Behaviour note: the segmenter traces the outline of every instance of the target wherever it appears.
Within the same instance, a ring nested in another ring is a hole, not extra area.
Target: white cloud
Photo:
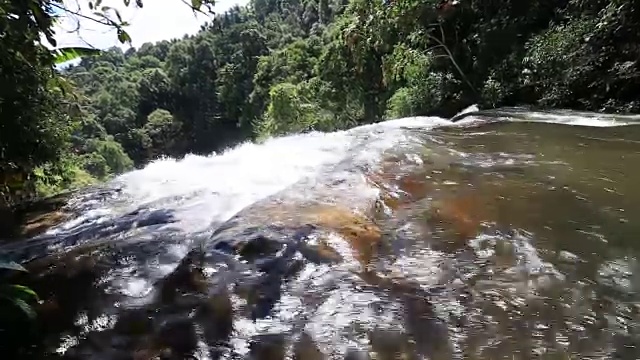
[[[132,39],[132,45],[137,48],[144,43],[179,38],[186,34],[194,34],[199,30],[201,25],[211,19],[207,16],[202,14],[195,14],[183,0],[143,0],[143,8],[137,8],[133,0],[128,7],[124,5],[123,0],[104,0],[101,6],[108,6],[118,9],[123,20],[131,23],[126,29]],[[58,47],[79,46],[91,46],[102,49],[114,46],[129,48],[129,44],[120,44],[114,29],[108,27],[78,16],[65,14],[55,28],[57,43]],[[87,0],[64,0],[65,6],[73,11],[86,15],[91,15]],[[235,5],[245,5],[249,0],[218,0],[215,6],[215,13],[222,13]],[[80,32],[74,32],[77,28]]]

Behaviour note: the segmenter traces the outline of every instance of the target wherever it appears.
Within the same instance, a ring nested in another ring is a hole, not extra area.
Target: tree
[[[141,78],[138,83],[138,91],[139,97],[138,112],[143,118],[156,109],[161,108],[165,109],[172,107],[172,101],[173,97],[170,79],[164,71],[160,68],[150,68],[142,71]]]
[[[148,145],[148,157],[152,158],[163,155],[175,154],[178,146],[179,146],[179,137],[181,129],[181,124],[177,122],[169,111],[162,109],[158,109],[149,114],[147,122],[142,129],[142,132],[148,137],[150,141]]]
[[[0,81],[3,85],[0,90],[0,183],[0,207],[12,204],[24,196],[32,195],[34,188],[25,191],[15,188],[19,185],[23,187],[24,182],[16,183],[8,179],[15,177],[25,180],[29,179],[35,168],[49,161],[56,161],[64,151],[73,125],[70,114],[66,114],[63,104],[70,100],[63,92],[55,90],[56,78],[53,72],[53,55],[38,42],[40,35],[37,25],[51,26],[51,18],[32,16],[36,13],[24,1],[3,2],[0,9],[4,15],[0,16]],[[38,2],[39,6],[45,7],[46,3]],[[19,190],[23,195],[18,195]]]
[[[83,12],[67,7],[68,3],[61,0],[7,0],[0,5],[0,80],[3,85],[0,91],[0,182],[1,207],[13,204],[26,196],[32,196],[35,191],[33,179],[51,174],[62,167],[53,164],[61,161],[71,149],[71,135],[77,125],[78,112],[74,110],[79,100],[74,94],[73,84],[58,76],[54,69],[55,64],[75,57],[97,53],[94,49],[72,48],[58,49],[53,28],[56,16],[74,16],[115,28],[120,42],[130,42],[131,38],[126,31],[127,22],[123,21],[117,9],[103,5],[101,0],[80,1],[79,5],[85,5],[92,11]],[[136,103],[137,91],[120,79],[109,79],[120,86],[114,93],[98,95],[102,102],[102,112],[106,107],[119,109],[101,115],[99,120],[109,133],[118,134],[129,130],[127,125],[136,117],[126,110],[131,108],[131,102]],[[119,150],[111,144],[94,149],[108,157],[110,171],[122,171],[130,166],[117,155]],[[120,49],[112,49],[101,54],[101,58],[88,59],[83,65],[91,67],[91,62],[102,61],[110,64],[116,69],[123,65],[126,58]],[[192,0],[189,6],[195,11],[212,13],[213,0]],[[123,0],[124,6],[143,6],[143,0]],[[102,79],[112,76],[117,78],[118,74],[105,68]],[[44,40],[55,50],[49,50],[41,40]],[[38,168],[47,168],[47,171],[39,171]],[[16,182],[15,178],[25,180]]]
[[[34,18],[38,29],[44,34],[46,38],[53,47],[57,45],[52,28],[53,14],[57,14],[62,13],[68,16],[85,19],[108,27],[115,28],[117,32],[117,38],[122,43],[131,43],[131,36],[126,32],[126,27],[130,24],[123,20],[118,9],[113,7],[103,5],[103,0],[78,0],[76,9],[72,8],[61,0],[27,0],[22,3]],[[186,4],[192,8],[194,12],[199,12],[207,14],[213,14],[213,7],[215,4],[215,0],[191,0],[191,2]],[[141,8],[144,6],[144,0],[122,0],[125,7],[134,6]],[[90,12],[83,11],[84,5]],[[75,31],[80,31],[83,29],[79,28]]]
[[[51,52],[37,42],[41,37],[56,41],[51,29],[53,11],[71,16],[85,16],[116,29],[121,41],[127,42],[126,25],[113,8],[106,7],[99,1],[79,1],[94,11],[79,14],[59,0],[7,1],[1,6],[3,31],[16,36],[2,36],[0,80],[9,85],[0,90],[4,123],[0,136],[0,155],[6,181],[15,185],[38,169],[39,178],[53,178],[55,171],[72,174],[91,162],[94,176],[123,170],[128,166],[107,165],[101,149],[91,144],[113,141],[138,165],[160,155],[207,154],[253,138],[312,130],[329,131],[392,117],[416,115],[451,115],[473,103],[489,106],[529,104],[595,110],[640,111],[638,96],[640,72],[637,28],[640,19],[631,2],[591,0],[561,1],[403,0],[388,1],[342,0],[251,0],[247,6],[237,6],[211,20],[196,34],[123,51],[117,47],[90,54],[79,48]],[[80,64],[57,73],[52,69],[56,60],[83,55]],[[192,1],[188,5],[208,13],[212,1]],[[125,6],[141,6],[138,1],[122,0]],[[50,184],[71,183],[57,180]]]

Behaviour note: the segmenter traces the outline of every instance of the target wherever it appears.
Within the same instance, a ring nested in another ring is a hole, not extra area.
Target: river
[[[1,257],[22,262],[31,272],[16,279],[34,288],[44,301],[37,306],[39,331],[27,341],[36,342],[22,358],[45,359],[488,359],[640,359],[640,240],[640,166],[640,118],[567,111],[534,112],[511,108],[474,113],[457,122],[429,117],[399,119],[333,133],[311,133],[271,139],[261,144],[245,143],[220,154],[158,160],[99,187],[79,192],[65,207],[76,216],[34,238],[0,246]],[[2,345],[11,347],[27,340],[18,330],[3,334]]]

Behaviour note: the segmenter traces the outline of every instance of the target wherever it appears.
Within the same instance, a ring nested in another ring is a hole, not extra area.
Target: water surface
[[[360,358],[383,359],[639,359],[637,346],[640,321],[637,222],[640,211],[640,129],[635,118],[571,112],[527,112],[517,109],[503,109],[496,113],[470,116],[457,123],[435,118],[402,119],[330,134],[315,133],[268,140],[264,145],[245,144],[219,155],[160,160],[121,177],[99,189],[88,190],[67,204],[80,216],[33,239],[0,247],[3,256],[24,261],[33,272],[21,280],[34,287],[45,301],[38,308],[41,324],[40,337],[4,336],[3,346],[13,349],[20,341],[38,344],[20,358],[119,359],[187,358],[210,359],[325,359]]]

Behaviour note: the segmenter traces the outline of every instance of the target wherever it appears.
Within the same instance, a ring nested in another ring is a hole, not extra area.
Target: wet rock
[[[50,334],[77,329],[75,320],[80,312],[86,312],[89,319],[98,316],[100,312],[98,303],[96,300],[104,296],[98,284],[98,280],[104,273],[105,269],[98,265],[97,254],[90,253],[77,256],[70,255],[59,258],[60,262],[54,262],[45,270],[40,268],[30,274],[31,278],[25,281],[26,285],[34,289],[43,302],[37,308],[38,318],[46,332]],[[35,267],[27,267],[31,270]]]
[[[580,261],[580,258],[576,255],[568,251],[560,251],[558,254],[558,260],[562,262],[574,264]]]
[[[8,239],[29,238],[38,235],[70,218],[74,214],[64,208],[73,193],[69,192],[44,199],[22,203],[11,208],[4,208],[0,207],[0,215],[2,219],[0,223],[0,239]]]
[[[436,315],[433,304],[427,299],[420,296],[404,296],[402,299],[405,315],[405,328],[415,344],[417,353],[427,358],[440,359],[450,359],[452,355],[452,350],[449,338],[447,324],[440,320]]]
[[[173,272],[163,279],[156,285],[159,287],[160,300],[165,303],[171,303],[175,302],[178,295],[185,293],[206,293],[208,286],[207,280],[203,270],[202,252],[194,251],[187,255]]]
[[[384,276],[378,273],[371,271],[366,271],[356,274],[367,284],[375,287],[377,291],[384,291],[385,293],[389,293],[394,296],[404,297],[409,296],[423,299],[425,302],[425,306],[430,304],[428,301],[430,296],[429,292],[421,288],[420,284],[409,279],[406,279],[398,275],[393,277],[389,276]]]
[[[369,266],[377,253],[377,250],[381,243],[382,235],[379,227],[364,215],[358,214],[348,209],[336,207],[320,207],[303,216],[308,223],[313,224],[319,228],[328,230],[336,233],[349,243],[355,257],[365,268]]]
[[[376,329],[369,334],[369,339],[372,351],[376,353],[376,360],[414,359],[418,359],[417,355],[414,352],[407,335],[396,330]]]
[[[257,278],[248,290],[246,299],[250,314],[250,318],[254,320],[264,318],[268,316],[275,305],[280,300],[281,294],[281,288],[284,279],[280,274],[274,273],[268,273]]]
[[[265,201],[248,208],[218,228],[212,237],[209,253],[220,252],[239,256],[242,261],[257,271],[237,281],[234,292],[247,303],[239,307],[237,316],[245,316],[254,320],[268,317],[281,297],[284,284],[304,267],[305,262],[324,263],[335,263],[345,261],[342,255],[327,242],[328,236],[340,238],[344,244],[350,247],[356,260],[365,268],[376,258],[382,237],[380,229],[369,216],[352,210],[347,206],[328,204],[291,202],[291,203]]]
[[[275,304],[279,301],[281,294],[281,285],[287,280],[299,272],[304,267],[304,262],[296,255],[301,245],[301,236],[295,235],[299,232],[294,229],[286,229],[287,232],[279,233],[272,229],[252,237],[249,241],[239,246],[240,250],[244,254],[243,261],[251,259],[249,268],[256,272],[236,283],[236,293],[247,301],[246,309],[249,317],[255,320],[268,316]]]
[[[382,232],[376,223],[366,215],[351,210],[345,207],[318,204],[313,206],[309,205],[292,213],[286,212],[287,206],[275,209],[271,221],[278,221],[278,226],[256,227],[252,221],[245,228],[239,220],[233,223],[241,229],[234,231],[234,226],[223,226],[225,230],[217,235],[217,250],[221,249],[220,243],[226,244],[222,248],[234,248],[246,262],[251,260],[252,265],[263,274],[243,281],[236,286],[236,293],[247,302],[246,315],[253,319],[263,318],[269,315],[274,305],[280,299],[282,283],[303,266],[303,262],[293,257],[297,250],[308,261],[316,263],[335,263],[345,261],[342,255],[328,243],[328,236],[336,235],[350,248],[355,259],[363,268],[358,274],[367,284],[379,290],[390,291],[395,294],[416,294],[427,296],[420,286],[399,276],[394,278],[379,277],[371,268],[383,249]],[[254,235],[244,242],[241,237],[253,231]],[[228,245],[235,239],[235,246]]]
[[[294,360],[322,360],[326,358],[326,357],[319,349],[313,340],[312,337],[305,332],[303,332],[295,343],[294,345],[293,352],[294,352],[293,357]]]
[[[59,210],[37,215],[30,218],[21,226],[19,233],[21,237],[29,238],[43,233],[49,229],[69,219],[72,215],[71,213],[60,210]]]
[[[34,290],[42,301],[31,304],[37,315],[35,322],[31,323],[24,323],[38,330],[32,334],[28,329],[21,329],[19,324],[6,328],[15,329],[3,336],[2,343],[4,352],[9,353],[16,350],[12,348],[22,346],[21,341],[13,341],[13,337],[29,341],[29,349],[41,348],[48,350],[57,345],[62,334],[73,336],[79,334],[82,330],[83,325],[77,321],[80,317],[90,322],[103,315],[104,305],[110,298],[103,293],[99,280],[105,274],[106,268],[99,265],[100,252],[97,247],[88,247],[81,249],[76,249],[65,254],[54,255],[25,265],[29,272],[22,272],[12,275],[8,282],[26,286]],[[6,324],[0,326],[4,328]]]
[[[248,259],[251,254],[254,259],[276,254],[283,247],[283,243],[291,244],[302,241],[312,233],[332,233],[340,236],[350,245],[357,260],[364,265],[368,265],[374,257],[381,242],[381,231],[369,216],[345,206],[317,203],[307,204],[283,204],[275,203],[259,204],[238,214],[226,224],[220,227],[213,236],[213,242],[218,246],[221,241],[228,242],[235,251]]]
[[[280,334],[265,334],[256,336],[253,338],[250,344],[250,354],[249,358],[252,360],[284,360],[286,352],[286,340],[284,335]]]
[[[206,301],[198,310],[196,317],[204,329],[204,336],[209,344],[213,344],[227,339],[230,335],[233,329],[233,305],[228,291],[226,287],[218,293],[211,296]]]
[[[108,244],[102,243],[84,244],[73,248],[65,252],[53,253],[45,247],[48,245],[53,247],[58,244],[48,243],[49,238],[46,238],[42,241],[38,241],[36,245],[44,245],[42,251],[46,252],[45,256],[40,256],[40,254],[33,258],[26,256],[31,259],[24,266],[29,272],[31,278],[48,276],[52,274],[60,274],[64,273],[68,276],[73,276],[74,271],[82,271],[89,268],[93,268],[98,264],[98,260],[103,256]]]
[[[326,241],[322,239],[318,244],[303,244],[299,250],[304,257],[309,261],[317,264],[338,263],[342,262],[344,259],[336,250],[326,243]]]
[[[194,352],[197,346],[198,340],[197,334],[192,319],[177,319],[165,323],[160,329],[156,338],[156,343],[160,348],[169,349],[172,356],[186,356]]]
[[[259,236],[255,237],[240,245],[239,249],[236,250],[243,260],[250,261],[254,261],[258,259],[274,255],[283,248],[284,244],[281,242],[272,240],[260,234]]]
[[[159,359],[159,358],[162,353],[162,351],[158,351],[157,349],[136,349],[136,350],[132,352],[131,356],[128,360],[155,360]]]
[[[349,350],[348,348],[344,357],[344,360],[371,360],[371,357],[367,351],[361,349],[357,349],[351,348]]]
[[[148,310],[144,309],[133,309],[122,313],[119,317],[114,327],[114,331],[120,334],[131,336],[139,336],[145,334],[151,333],[153,329],[153,320]]]
[[[98,360],[102,359],[119,360],[130,360],[131,358],[127,352],[119,349],[113,348],[108,345],[108,341],[105,336],[100,336],[103,335],[94,333],[92,334],[88,334],[86,338],[81,340],[79,344],[67,350],[61,358],[65,360]]]

